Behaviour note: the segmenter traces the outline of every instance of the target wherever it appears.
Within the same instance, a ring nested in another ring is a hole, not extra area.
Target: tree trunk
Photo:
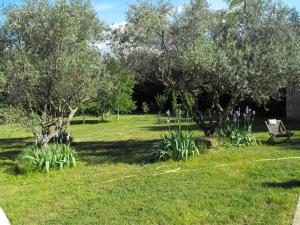
[[[231,97],[231,98],[228,104],[225,109],[225,110],[220,106],[219,101],[219,95],[217,94],[216,93],[213,97],[213,105],[208,111],[209,116],[208,121],[205,121],[204,115],[202,113],[199,108],[197,101],[197,96],[193,96],[196,100],[194,104],[191,103],[185,93],[183,93],[183,100],[186,110],[192,115],[193,119],[196,123],[198,125],[199,129],[203,131],[205,136],[211,136],[215,134],[217,127],[218,129],[227,118],[229,113],[234,107],[236,105],[237,99],[235,96]],[[216,110],[218,114],[218,117],[214,120],[211,113],[212,110]]]
[[[86,121],[85,120],[85,114],[83,114],[83,123],[84,125]]]
[[[67,126],[71,123],[70,122],[74,116],[78,109],[78,107],[77,107],[74,109],[73,109],[69,107],[70,111],[70,112],[67,118],[61,117],[59,118],[56,129],[52,130],[48,135],[47,133],[47,137],[44,137],[39,144],[42,147],[46,147],[51,139],[52,139],[58,134],[56,133],[60,133],[66,130]],[[50,131],[50,128],[49,129]]]
[[[120,112],[118,107],[117,112],[117,119],[119,122],[120,116]]]

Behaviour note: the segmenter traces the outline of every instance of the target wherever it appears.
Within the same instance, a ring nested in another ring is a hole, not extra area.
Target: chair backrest
[[[267,120],[269,121],[265,121],[265,123],[268,129],[269,133],[275,135],[282,134],[286,134],[287,132],[287,131],[282,121],[280,120]]]

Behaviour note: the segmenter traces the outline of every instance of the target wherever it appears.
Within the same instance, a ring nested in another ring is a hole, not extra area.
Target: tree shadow
[[[178,127],[178,123],[177,123],[174,121],[170,122],[169,124],[164,122],[159,123],[155,123],[156,126],[142,127],[145,129],[152,131],[166,131],[170,129],[174,129]],[[272,117],[268,118],[258,117],[260,118],[256,118],[253,125],[253,132],[255,133],[260,132],[264,132],[268,133],[268,130],[264,122]],[[296,123],[292,121],[286,121],[286,119],[284,118],[278,118],[276,119],[281,119],[288,130],[291,131],[300,130],[300,123]],[[191,130],[199,130],[198,126],[194,123],[196,122],[191,121],[191,124],[186,125],[188,124],[181,125],[182,129]]]
[[[141,128],[150,131],[160,131],[160,132],[172,130],[171,131],[177,130],[179,126],[178,124],[161,124],[163,125],[153,126],[149,126],[143,127]],[[199,129],[196,124],[187,125],[185,124],[183,125],[181,125],[181,130],[192,131],[194,131],[199,130]]]
[[[103,120],[94,119],[92,120],[84,120],[86,121],[80,120],[73,120],[69,123],[72,125],[83,125],[85,124],[90,125],[97,124],[108,123],[112,121],[105,120],[101,121]]]
[[[26,137],[24,138],[14,138],[0,139],[0,161],[9,160],[15,160],[21,151],[23,149],[32,144],[28,142],[31,138],[32,137]]]
[[[290,143],[287,138],[276,138],[275,143],[271,143],[270,141],[263,139],[265,140],[260,140],[261,144],[268,146],[280,147],[293,146],[298,146],[299,149],[300,141],[298,138],[293,138],[292,136]]]
[[[151,151],[157,142],[157,140],[139,141],[141,140],[125,140],[123,141],[111,141],[89,142],[78,142],[73,144],[80,157],[80,159],[84,161],[88,164],[113,163],[118,163],[139,164],[148,163],[152,162]]]
[[[262,184],[263,187],[268,188],[282,188],[289,189],[296,188],[300,187],[300,180],[289,180],[291,181],[281,182],[266,182]]]
[[[4,167],[7,172],[13,174],[15,174],[15,169],[14,169],[16,165],[15,161],[17,160],[18,156],[21,152],[21,151],[33,143],[28,142],[33,138],[29,137],[24,137],[26,138],[10,138],[0,139],[0,167]]]

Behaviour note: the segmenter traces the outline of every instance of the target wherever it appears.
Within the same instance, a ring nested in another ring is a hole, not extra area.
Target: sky
[[[99,15],[100,19],[109,25],[116,23],[121,23],[125,21],[126,21],[126,12],[128,9],[128,3],[133,3],[137,1],[138,0],[93,0],[93,4],[95,9]],[[225,4],[223,0],[208,0],[209,3],[212,9],[220,9],[225,7]],[[300,11],[300,0],[280,0],[284,3],[291,7],[296,7],[297,10]],[[6,5],[10,3],[15,3],[19,4],[25,1],[23,0],[0,0],[0,3]],[[180,6],[189,0],[171,0],[171,3],[177,6]],[[155,2],[158,0],[150,0]]]

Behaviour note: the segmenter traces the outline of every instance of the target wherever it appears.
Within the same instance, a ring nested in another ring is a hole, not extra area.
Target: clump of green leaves
[[[155,99],[157,106],[159,110],[159,115],[165,108],[165,106],[168,100],[168,96],[161,94],[163,95],[157,94],[155,97]]]
[[[142,105],[142,109],[145,114],[149,114],[148,113],[150,110],[149,105],[145,102],[143,102]]]
[[[189,156],[192,156],[199,155],[199,150],[196,145],[194,141],[193,134],[189,132],[185,132],[180,130],[177,131],[168,133],[169,134],[163,134],[161,137],[161,141],[152,152],[153,155],[156,160],[167,160],[172,159],[178,161],[183,160],[187,160]]]
[[[255,115],[255,111],[250,111],[252,110],[247,107],[246,108],[246,112],[241,116],[240,110],[232,114],[232,119],[228,119],[228,120],[224,122],[222,126],[216,130],[216,134],[220,137],[224,138],[226,141],[236,147],[243,147],[257,144],[257,140],[256,139],[252,134],[252,129]]]
[[[41,171],[39,172],[46,171],[48,174],[51,169],[59,169],[61,170],[66,167],[72,167],[76,165],[76,151],[71,146],[63,144],[52,144],[45,147],[31,146],[23,152],[20,156],[17,167],[18,171],[22,173],[28,173],[30,172]]]

